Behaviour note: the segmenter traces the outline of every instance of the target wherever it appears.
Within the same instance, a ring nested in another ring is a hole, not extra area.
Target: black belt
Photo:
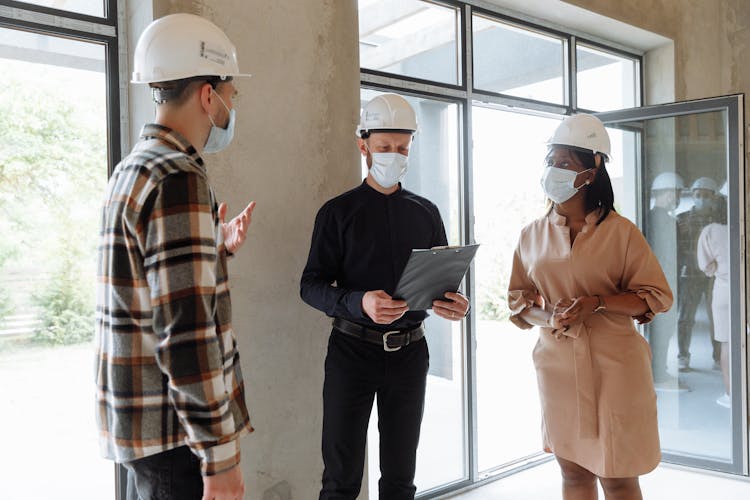
[[[333,327],[338,331],[347,335],[352,336],[364,341],[382,346],[384,350],[388,352],[397,351],[402,347],[419,340],[424,337],[424,328],[421,324],[415,328],[407,330],[394,330],[385,332],[365,327],[356,323],[340,318],[334,318],[333,323]]]

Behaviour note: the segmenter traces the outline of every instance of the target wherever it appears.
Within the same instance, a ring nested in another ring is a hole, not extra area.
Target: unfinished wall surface
[[[634,0],[623,1],[607,0],[566,0],[567,2],[635,26],[657,33],[674,40],[674,100],[687,100],[750,91],[750,66],[744,62],[750,49],[750,4],[745,0]],[[661,102],[663,89],[651,87],[651,96],[647,87],[647,103]],[[663,52],[650,54],[663,60],[665,56]],[[650,86],[664,82],[647,82]]]
[[[234,325],[237,333],[251,416],[256,432],[243,440],[243,466],[248,492],[246,498],[272,500],[316,498],[322,471],[320,452],[323,363],[330,323],[299,299],[299,278],[307,257],[314,218],[318,208],[329,198],[359,184],[360,166],[353,133],[359,114],[359,87],[356,0],[207,0],[201,1],[131,0],[128,7],[143,30],[141,6],[147,5],[155,18],[180,11],[202,15],[222,27],[237,47],[241,70],[253,73],[253,78],[236,81],[241,96],[235,101],[237,119],[234,143],[223,153],[206,156],[209,173],[220,200],[228,202],[232,215],[252,200],[257,201],[247,244],[230,263]],[[139,130],[143,120],[153,116],[147,93],[131,90],[131,129]],[[131,33],[130,61],[138,33]]]

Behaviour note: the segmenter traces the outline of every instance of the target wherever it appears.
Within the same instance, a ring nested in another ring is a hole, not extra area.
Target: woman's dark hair
[[[584,207],[587,214],[597,209],[601,211],[600,216],[596,223],[598,225],[608,216],[610,212],[615,211],[614,204],[614,195],[611,180],[605,166],[605,155],[601,154],[601,162],[599,167],[596,167],[595,155],[592,152],[575,148],[568,148],[574,158],[586,169],[596,169],[596,174],[593,183],[584,188]],[[552,204],[550,204],[548,212],[552,209]]]
[[[588,186],[584,194],[585,198],[584,202],[586,213],[599,209],[601,214],[596,224],[600,224],[608,215],[611,211],[615,211],[614,204],[614,195],[610,177],[606,168],[605,156],[601,155],[600,167],[596,167],[595,155],[589,152],[585,152],[578,150],[572,150],[572,155],[587,169],[592,168],[597,168],[595,177],[593,183]]]

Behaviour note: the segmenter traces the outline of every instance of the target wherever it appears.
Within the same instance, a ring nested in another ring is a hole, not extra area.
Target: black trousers
[[[679,351],[678,358],[690,360],[690,347],[696,312],[701,299],[705,296],[710,337],[712,344],[712,356],[715,361],[720,361],[721,343],[714,340],[714,330],[712,308],[712,291],[713,279],[706,277],[680,277],[678,283],[678,345]]]
[[[127,500],[201,500],[203,493],[203,483],[199,458],[193,454],[187,446],[182,446],[171,450],[128,462],[122,463],[128,470]]]
[[[379,499],[384,500],[413,499],[416,491],[414,481],[417,448],[423,412],[429,356],[426,340],[422,339],[395,352],[385,352],[381,346],[365,342],[334,330],[330,336],[325,364],[325,379],[323,393],[324,408],[322,442],[324,469],[319,500],[355,500],[360,491],[365,459],[367,429],[374,399],[377,395],[381,477],[379,481]]]
[[[667,358],[669,343],[675,331],[674,317],[671,315],[658,314],[649,325],[648,332],[648,341],[652,351],[652,357],[651,361],[653,378],[655,383],[662,382],[669,379],[669,375],[667,371]]]

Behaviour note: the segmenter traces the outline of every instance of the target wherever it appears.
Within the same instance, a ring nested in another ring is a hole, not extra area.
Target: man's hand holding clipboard
[[[437,315],[450,320],[462,319],[468,311],[469,304],[468,299],[457,291],[479,246],[475,245],[448,247],[437,247],[429,249],[413,249],[392,298],[407,302],[409,310],[421,310],[432,309]]]

